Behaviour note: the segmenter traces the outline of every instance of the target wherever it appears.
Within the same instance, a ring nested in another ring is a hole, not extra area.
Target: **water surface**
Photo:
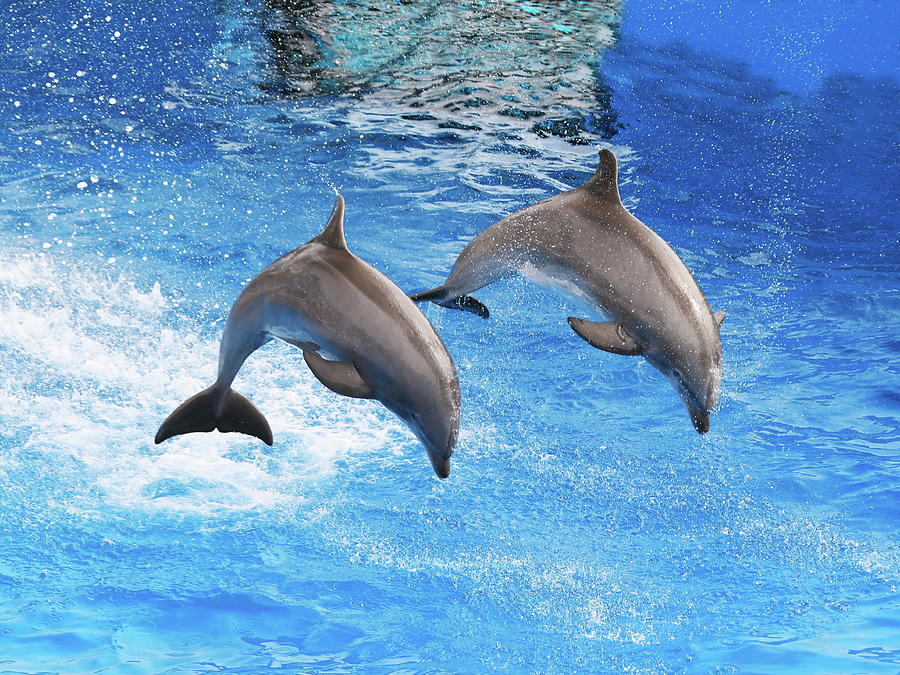
[[[753,46],[728,52],[711,35],[742,43],[746,22],[715,21],[728,4],[671,18],[657,3],[502,3],[493,12],[480,3],[160,2],[150,8],[98,2],[52,7],[15,0],[3,17],[0,92],[0,425],[0,665],[5,672],[551,672],[896,672],[900,658],[900,553],[897,532],[900,473],[900,256],[897,81],[883,65],[873,71],[834,47],[792,57]],[[593,172],[598,146],[618,152],[625,203],[672,244],[691,268],[715,310],[725,310],[723,392],[708,435],[697,436],[675,392],[647,362],[595,351],[571,332],[564,318],[584,310],[522,281],[508,281],[478,292],[492,318],[424,307],[459,366],[465,408],[450,480],[435,479],[421,447],[395,417],[372,402],[339,398],[314,381],[295,348],[273,343],[250,358],[235,385],[265,412],[277,440],[272,448],[236,435],[192,435],[155,447],[152,434],[174,406],[212,381],[223,320],[241,287],[269,261],[314,236],[327,219],[336,186],[346,198],[349,247],[411,292],[439,284],[466,241],[497,218],[584,181]],[[755,14],[778,42],[788,29],[810,35],[836,7],[805,2],[800,13]],[[879,55],[878,32],[891,11],[879,2],[859,2],[850,21],[873,23],[860,48]],[[818,72],[803,66],[818,53]]]

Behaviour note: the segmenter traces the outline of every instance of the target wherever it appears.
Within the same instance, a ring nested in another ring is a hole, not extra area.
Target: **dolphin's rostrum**
[[[583,185],[530,206],[499,221],[476,236],[462,251],[444,285],[411,297],[416,301],[428,301],[488,317],[487,307],[467,294],[516,273],[581,299],[610,319],[600,323],[572,317],[568,321],[575,332],[593,346],[616,354],[642,355],[669,378],[682,396],[697,432],[704,433],[709,430],[709,415],[719,394],[722,364],[719,326],[725,314],[714,314],[685,264],[665,241],[635,217],[622,204],[619,193],[616,156],[604,148],[596,173]]]
[[[343,233],[344,199],[338,194],[331,218],[323,231],[311,241],[276,260],[251,281],[238,298],[229,314],[220,347],[218,375],[215,384],[181,404],[161,425],[155,437],[156,444],[179,434],[202,431],[239,432],[255,436],[271,446],[273,434],[264,416],[251,402],[230,388],[246,357],[275,337],[301,348],[306,364],[320,382],[333,391],[346,396],[377,399],[409,426],[426,448],[436,474],[443,479],[449,475],[449,462],[458,434],[460,411],[460,391],[456,369],[446,347],[425,316],[392,281],[349,251]]]

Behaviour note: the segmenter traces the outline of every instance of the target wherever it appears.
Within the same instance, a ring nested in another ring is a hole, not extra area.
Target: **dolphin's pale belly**
[[[527,261],[520,269],[520,273],[527,279],[543,287],[558,293],[581,305],[586,306],[596,311],[605,312],[604,308],[583,288],[583,281],[576,276],[572,271],[557,265],[552,264],[536,265]]]

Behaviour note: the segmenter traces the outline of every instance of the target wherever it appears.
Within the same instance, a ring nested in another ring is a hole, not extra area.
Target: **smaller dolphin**
[[[162,423],[155,437],[156,444],[179,434],[213,431],[246,433],[270,445],[274,442],[268,422],[253,404],[230,387],[246,357],[275,337],[301,348],[306,364],[316,378],[332,391],[349,397],[377,399],[405,422],[425,446],[436,475],[445,479],[450,473],[449,460],[459,433],[460,391],[456,368],[445,346],[425,316],[392,281],[349,251],[344,236],[344,199],[337,195],[333,212],[324,230],[309,242],[273,262],[248,284],[236,301],[228,317],[220,346],[218,374],[215,384],[184,402]]]
[[[619,196],[616,156],[606,149],[600,151],[600,164],[593,177],[583,185],[530,206],[499,221],[476,236],[460,253],[446,282],[435,289],[411,296],[414,301],[426,301],[488,317],[488,309],[468,293],[517,273],[583,301],[612,320],[600,323],[572,317],[567,322],[580,337],[596,348],[622,355],[642,355],[672,381],[685,403],[695,429],[702,434],[709,430],[709,417],[719,393],[722,366],[719,327],[725,314],[714,314],[685,264],[665,241],[635,217],[623,205]]]

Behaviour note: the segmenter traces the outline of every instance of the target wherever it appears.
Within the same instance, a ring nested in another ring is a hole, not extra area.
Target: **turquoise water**
[[[897,54],[886,28],[898,18],[888,3],[692,4],[682,12],[664,3],[402,3],[161,2],[149,8],[91,1],[54,7],[16,1],[0,17],[0,367],[0,672],[235,673],[730,672],[896,672],[900,663],[900,540],[897,533],[900,474],[900,258]],[[626,205],[670,242],[693,271],[714,309],[725,311],[723,392],[708,435],[696,435],[674,390],[647,362],[592,350],[563,321],[578,308],[524,281],[507,281],[479,292],[491,319],[424,306],[459,367],[463,398],[462,428],[450,480],[436,480],[420,445],[399,421],[375,403],[337,397],[317,383],[294,348],[272,343],[247,361],[236,386],[264,411],[275,433],[273,448],[235,435],[192,435],[154,446],[153,433],[174,406],[212,381],[223,319],[243,284],[274,258],[314,236],[330,214],[334,185],[346,197],[349,247],[411,292],[436,286],[470,237],[502,216],[584,181],[594,169],[597,146],[617,151]]]

